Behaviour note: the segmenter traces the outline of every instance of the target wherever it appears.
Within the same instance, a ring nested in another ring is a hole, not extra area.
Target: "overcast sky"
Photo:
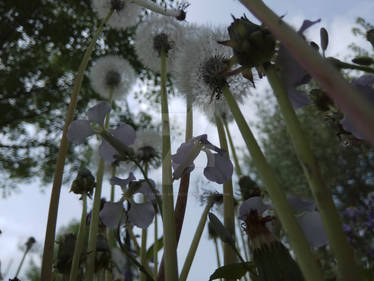
[[[364,47],[369,48],[368,44],[362,39],[358,39],[350,33],[356,17],[360,16],[374,24],[374,1],[370,0],[315,0],[311,1],[301,0],[270,0],[265,2],[279,15],[287,15],[283,20],[299,27],[305,18],[313,20],[321,18],[323,22],[312,27],[307,33],[308,38],[319,42],[319,28],[323,26],[329,31],[330,43],[327,53],[328,56],[337,55],[342,58],[348,54],[347,47],[353,41]],[[33,183],[22,186],[21,192],[14,194],[5,200],[0,198],[0,228],[3,233],[0,237],[0,260],[2,264],[2,272],[6,269],[9,263],[13,260],[10,272],[12,276],[23,254],[18,249],[18,245],[24,243],[29,236],[35,236],[39,243],[43,243],[48,211],[50,195],[50,186],[44,187],[45,192],[41,193],[37,182]],[[229,0],[190,0],[191,5],[188,10],[187,21],[207,24],[228,26],[231,22],[231,13],[237,17],[245,13],[252,19],[249,12],[237,1]],[[188,280],[208,280],[216,267],[216,259],[213,245],[211,241],[206,240],[207,235],[205,231],[191,270]],[[202,209],[197,201],[191,197],[188,207],[185,223],[178,252],[179,266],[181,268],[202,211]],[[79,219],[81,207],[76,195],[68,193],[68,187],[64,186],[62,190],[59,210],[58,227],[65,225],[75,218]],[[209,132],[210,141],[218,145],[214,127],[206,125],[206,120],[200,115],[196,113],[194,135]],[[184,118],[181,113],[173,112],[173,108],[184,108],[183,103],[179,98],[171,101],[171,107],[172,120],[179,118],[182,124]],[[193,178],[199,178],[202,173],[202,169],[194,169]],[[214,189],[221,190],[219,185],[211,184]],[[233,133],[237,134],[236,126],[232,125]],[[258,89],[263,90],[266,86],[264,82]],[[104,188],[104,195],[108,196],[108,188]],[[205,160],[203,156],[199,161],[204,164]],[[201,180],[204,185],[208,182]],[[238,133],[237,139],[241,139]]]

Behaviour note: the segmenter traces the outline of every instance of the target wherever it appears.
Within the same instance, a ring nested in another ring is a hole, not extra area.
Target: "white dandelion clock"
[[[92,2],[93,10],[95,11],[99,18],[103,19],[107,16],[111,9],[115,10],[107,23],[110,26],[116,29],[124,29],[128,27],[132,26],[136,24],[138,19],[138,15],[140,14],[141,8],[137,5],[127,0],[93,0]]]
[[[174,18],[162,16],[151,15],[140,24],[137,30],[135,38],[135,44],[136,52],[141,62],[148,68],[156,73],[160,73],[161,69],[161,62],[160,55],[162,49],[166,52],[166,68],[168,72],[172,71],[174,64],[175,56],[179,49],[184,35],[183,28]]]
[[[109,99],[111,94],[113,98],[117,98],[126,94],[130,91],[135,81],[135,73],[133,69],[130,65],[126,60],[119,56],[111,55],[107,55],[109,56],[102,57],[96,60],[90,70],[89,75],[90,82],[93,89],[105,99]]]
[[[133,145],[131,146],[134,150],[136,156],[138,160],[142,163],[146,163],[151,165],[155,168],[161,164],[162,141],[161,134],[153,130],[144,130],[137,132],[137,137]]]
[[[230,76],[224,74],[229,71],[229,67],[228,61],[232,56],[232,51],[216,42],[228,39],[228,34],[226,30],[220,29],[214,29],[206,27],[201,27],[199,32],[195,32],[199,36],[193,36],[179,51],[175,64],[176,87],[183,93],[190,96],[195,105],[202,106],[205,111],[207,106],[211,105],[214,107],[216,101],[222,99],[221,95],[223,87],[228,87],[232,90],[233,94],[236,99],[241,99],[248,94],[249,83],[240,75]]]

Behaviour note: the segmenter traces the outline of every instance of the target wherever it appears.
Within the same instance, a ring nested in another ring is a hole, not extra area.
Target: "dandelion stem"
[[[154,268],[154,280],[157,280],[158,270],[158,218],[157,211],[155,215],[154,226],[154,243],[153,250]]]
[[[57,160],[53,182],[51,195],[45,241],[43,253],[41,275],[41,280],[46,281],[52,281],[53,258],[55,235],[59,201],[64,167],[68,147],[67,132],[69,125],[72,121],[78,98],[78,96],[84,76],[84,72],[87,66],[96,42],[104,27],[104,26],[111,16],[114,11],[110,11],[99,27],[86,50],[78,71],[74,84],[73,92],[70,101],[69,107],[67,112]]]
[[[20,263],[16,272],[15,277],[19,277],[18,276],[23,265],[23,264],[28,252],[29,252],[30,248],[28,247],[26,248]]]
[[[186,281],[188,275],[199,244],[207,219],[207,218],[209,211],[213,205],[213,201],[211,199],[207,204],[200,219],[198,226],[196,230],[189,250],[184,263],[179,279],[179,281]]]
[[[87,205],[87,195],[83,193],[82,198],[82,202],[83,204],[82,209],[81,220],[79,228],[76,242],[74,250],[74,252],[71,269],[69,280],[72,281],[76,281],[78,276],[79,264],[79,260],[83,249],[85,237],[86,227]]]
[[[271,198],[278,216],[289,239],[291,245],[296,254],[296,258],[307,281],[320,281],[324,280],[321,270],[317,265],[308,243],[303,233],[294,216],[280,185],[276,179],[275,174],[265,158],[259,146],[229,89],[225,86],[223,93],[241,133],[251,155],[254,163],[259,172],[263,182]]]
[[[96,245],[97,236],[99,224],[99,216],[101,201],[102,186],[104,173],[105,164],[103,158],[99,157],[98,169],[97,170],[95,190],[93,206],[91,214],[91,218],[89,231],[88,246],[88,250],[86,268],[86,281],[92,281],[94,276],[95,267]],[[104,127],[105,131],[109,125],[109,121],[110,117],[108,112],[105,119]],[[109,102],[111,105],[112,101],[113,91],[110,89],[109,98]]]
[[[229,230],[233,237],[235,237],[235,215],[234,206],[233,193],[232,180],[230,179],[223,184],[223,194],[224,216],[224,225],[227,230]],[[221,118],[216,115],[215,117],[220,143],[221,148],[228,152],[228,147],[225,133]],[[224,260],[224,266],[236,262],[236,256],[234,251],[228,242],[223,244]]]
[[[240,2],[250,10],[263,24],[267,26],[272,33],[290,52],[294,57],[313,77],[334,101],[343,112],[348,115],[354,124],[368,139],[374,145],[374,106],[366,102],[364,97],[355,91],[341,75],[327,60],[320,56],[318,52],[308,45],[302,37],[298,34],[278,16],[264,4],[263,0],[240,0]]]
[[[141,247],[140,252],[140,261],[143,266],[145,266],[147,262],[146,256],[147,246],[147,229],[142,229]],[[140,281],[146,281],[146,276],[144,273],[140,273]]]
[[[229,143],[234,161],[236,173],[239,178],[243,175],[242,174],[238,159],[236,152],[236,150],[232,140],[231,134],[229,129],[228,124],[226,119],[222,118],[223,125],[224,125],[229,142]]]
[[[168,109],[168,102],[166,88],[166,53],[163,49],[161,52],[161,89],[162,135],[162,200],[163,222],[164,244],[164,252],[165,264],[164,262],[165,278],[166,281],[174,281],[178,279],[177,253],[176,252],[176,230],[174,213],[173,192],[172,178],[171,155],[170,133],[170,129]]]
[[[264,67],[265,72],[279,104],[283,116],[286,122],[287,129],[297,154],[299,161],[302,166],[310,188],[316,201],[318,209],[320,213],[323,224],[330,242],[330,246],[337,260],[337,267],[341,280],[348,281],[359,280],[360,272],[354,257],[353,251],[348,242],[344,233],[340,218],[333,201],[332,197],[323,180],[318,162],[311,149],[309,143],[288,97],[287,92],[280,79],[273,65],[268,65]]]

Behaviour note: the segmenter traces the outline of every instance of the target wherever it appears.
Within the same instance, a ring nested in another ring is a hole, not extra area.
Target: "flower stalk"
[[[213,200],[209,200],[205,208],[201,217],[190,247],[183,266],[179,279],[179,281],[186,281],[192,264],[194,258],[204,229],[209,211],[215,202]]]
[[[69,281],[76,281],[78,276],[79,264],[81,254],[83,249],[85,237],[86,227],[87,205],[87,195],[83,193],[82,198],[82,202],[83,204],[82,209],[81,220],[79,228],[76,242],[75,246],[70,275],[69,277]]]
[[[234,146],[231,135],[228,125],[227,120],[224,118],[222,118],[222,120],[227,136],[231,150],[235,166],[235,170],[238,177],[239,179],[242,175],[242,174],[238,159],[236,152],[235,146]]]
[[[341,280],[348,281],[359,280],[360,272],[356,262],[354,258],[353,251],[348,242],[342,226],[340,218],[333,201],[332,197],[323,180],[318,162],[311,149],[309,143],[288,97],[287,92],[281,81],[279,76],[272,64],[265,66],[265,73],[277,99],[283,116],[286,122],[287,129],[298,157],[299,161],[303,168],[304,173],[308,181],[308,183],[316,201],[327,235],[329,239],[331,248],[337,260],[337,267]]]
[[[231,233],[234,238],[235,236],[235,213],[234,206],[232,180],[230,179],[223,184],[223,196],[224,218],[224,225],[227,230]],[[228,152],[228,147],[225,132],[221,118],[216,115],[216,124],[220,142],[220,147]],[[229,243],[223,243],[224,261],[224,266],[236,262],[236,257],[235,252],[232,247]]]
[[[354,124],[367,138],[374,145],[374,115],[372,114],[374,111],[373,105],[367,103],[363,97],[356,92],[333,66],[327,62],[324,58],[320,56],[318,52],[308,45],[296,32],[271,10],[260,0],[240,0],[241,3],[249,9],[272,33],[289,51],[294,57],[314,78],[341,109],[346,114],[351,118]]]
[[[162,123],[162,201],[163,221],[164,243],[164,254],[165,264],[164,262],[165,278],[166,281],[173,281],[178,280],[178,272],[176,248],[177,245],[176,240],[176,232],[174,212],[172,175],[171,158],[170,129],[168,107],[168,102],[166,88],[166,54],[165,50],[161,50],[161,101]]]
[[[43,253],[41,275],[41,280],[48,281],[52,281],[53,260],[54,244],[55,240],[56,226],[59,202],[63,173],[68,146],[67,133],[69,125],[72,121],[77,103],[79,93],[84,77],[84,72],[87,67],[88,63],[97,40],[99,36],[102,32],[105,25],[113,13],[111,10],[102,22],[93,37],[89,45],[86,50],[78,71],[74,84],[73,92],[70,101],[68,111],[66,115],[63,133],[61,139],[52,187],[51,198],[50,202],[45,240]]]
[[[230,90],[226,86],[223,90],[224,96],[230,108],[248,149],[252,157],[254,163],[259,172],[265,187],[269,193],[274,205],[277,214],[289,239],[291,245],[296,254],[296,258],[307,281],[320,281],[324,280],[322,272],[318,266],[312,253],[307,240],[302,231],[295,218],[280,185],[276,179],[275,174],[265,158],[256,140],[242,114]]]

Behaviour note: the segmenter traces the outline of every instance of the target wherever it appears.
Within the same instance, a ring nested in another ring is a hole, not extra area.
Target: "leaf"
[[[254,266],[252,262],[247,262],[245,263],[235,263],[223,266],[215,270],[215,272],[211,275],[209,280],[213,280],[222,278],[231,280],[232,279],[239,279],[243,276],[249,271],[253,269],[254,270],[255,270]]]
[[[211,223],[211,225],[217,234],[221,239],[222,241],[230,244],[234,246],[235,244],[235,242],[231,234],[225,227],[221,222],[213,213],[209,213],[209,219]]]
[[[153,251],[155,244],[153,244],[147,251],[146,255],[146,259],[149,260],[152,258],[153,258]],[[157,252],[161,250],[163,247],[163,237],[162,237],[157,240],[157,249],[156,247]]]

